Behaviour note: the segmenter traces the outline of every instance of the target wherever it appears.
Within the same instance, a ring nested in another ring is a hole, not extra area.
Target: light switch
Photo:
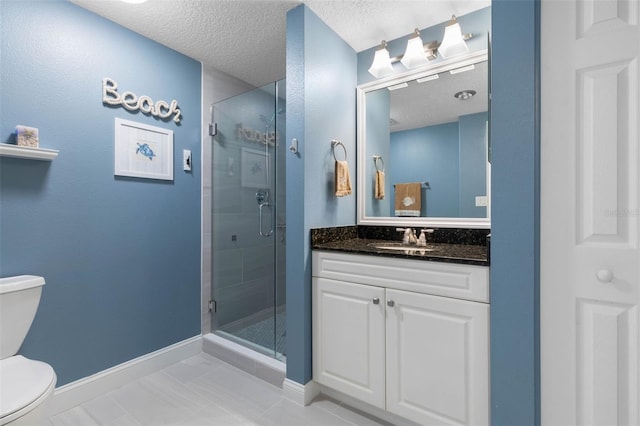
[[[189,150],[183,150],[183,167],[184,171],[191,171],[192,169],[192,162],[191,151]]]

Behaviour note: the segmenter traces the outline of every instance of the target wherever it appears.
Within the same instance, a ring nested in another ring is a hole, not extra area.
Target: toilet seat
[[[51,394],[55,387],[56,381],[56,376],[52,367],[43,362],[28,359],[20,355],[11,357],[0,360],[0,395],[0,424],[4,424],[23,416],[34,409]]]

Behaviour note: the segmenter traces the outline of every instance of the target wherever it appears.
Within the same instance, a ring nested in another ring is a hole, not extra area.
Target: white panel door
[[[636,0],[590,0],[572,1],[542,0],[541,34],[542,86],[541,177],[541,381],[542,425],[640,425],[638,385],[640,359],[638,351],[639,329],[638,306],[640,301],[639,198],[639,166],[640,44],[640,2]]]
[[[315,381],[380,408],[385,409],[385,336],[384,289],[379,287],[363,285],[313,277],[313,375]]]
[[[488,344],[489,304],[387,289],[387,410],[423,425],[489,425],[489,353]]]

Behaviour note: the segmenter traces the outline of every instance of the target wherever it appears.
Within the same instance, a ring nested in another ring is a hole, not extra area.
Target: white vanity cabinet
[[[315,382],[377,407],[424,425],[481,425],[489,423],[489,267],[321,251],[313,251],[313,374]]]

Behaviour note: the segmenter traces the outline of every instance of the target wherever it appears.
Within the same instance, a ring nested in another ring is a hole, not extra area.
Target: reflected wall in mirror
[[[358,92],[358,224],[387,224],[401,223],[416,226],[464,227],[490,228],[490,147],[488,135],[488,51],[482,50],[396,77],[360,86]]]

